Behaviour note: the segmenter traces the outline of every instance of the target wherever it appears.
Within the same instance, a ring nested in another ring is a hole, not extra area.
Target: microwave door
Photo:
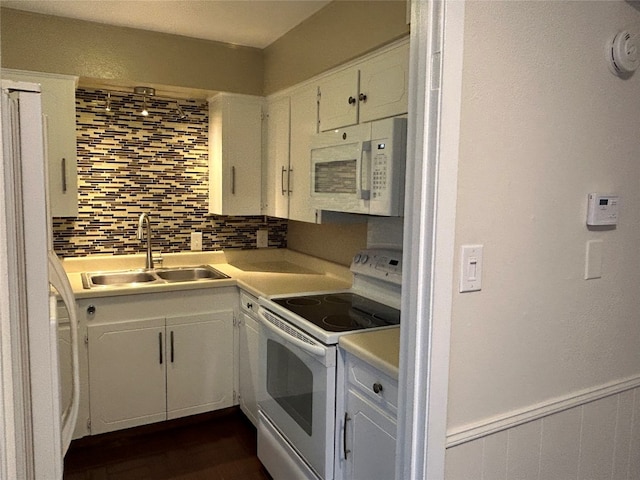
[[[324,210],[358,213],[366,213],[363,206],[363,201],[360,197],[362,188],[361,174],[361,142],[357,141],[339,145],[323,146],[312,149],[311,154],[311,179],[312,205],[316,208]]]

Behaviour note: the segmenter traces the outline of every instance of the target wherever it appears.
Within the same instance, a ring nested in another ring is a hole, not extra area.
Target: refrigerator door
[[[16,349],[22,352],[20,365],[14,367],[24,375],[17,377],[21,394],[20,416],[24,416],[22,444],[19,448],[24,450],[26,470],[33,473],[34,478],[61,479],[63,472],[63,447],[60,397],[57,322],[51,308],[53,302],[50,287],[50,270],[56,287],[69,304],[69,311],[75,313],[75,303],[68,287],[62,279],[64,275],[58,261],[54,261],[49,254],[50,228],[47,205],[45,151],[41,102],[38,85],[2,81],[2,110],[5,187],[10,195],[5,195],[9,200],[8,210],[15,230],[8,240],[14,258],[11,263],[15,297],[11,299],[17,335],[11,341],[16,343]],[[72,423],[73,407],[67,416]]]

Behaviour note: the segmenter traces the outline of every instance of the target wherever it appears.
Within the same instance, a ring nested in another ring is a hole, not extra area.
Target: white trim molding
[[[451,314],[453,292],[454,244],[460,116],[465,1],[437,1],[414,0],[412,4],[406,192],[404,232],[404,263],[400,367],[400,405],[398,421],[396,478],[404,480],[444,479]]]
[[[474,423],[469,424],[453,429],[447,433],[447,448],[454,447],[501,431],[508,430],[523,424],[537,420],[614,395],[640,387],[640,375],[605,384],[598,387],[587,389],[569,394],[500,415]]]

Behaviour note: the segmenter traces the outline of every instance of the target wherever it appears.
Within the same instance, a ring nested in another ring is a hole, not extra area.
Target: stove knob
[[[366,255],[362,255],[361,259],[361,263],[364,264],[366,264],[367,263],[369,259],[368,255],[364,254]]]
[[[356,254],[353,261],[355,263],[359,263],[361,258],[361,255],[360,254]]]

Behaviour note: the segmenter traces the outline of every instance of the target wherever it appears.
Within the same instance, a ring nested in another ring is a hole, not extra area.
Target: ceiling
[[[148,30],[259,48],[266,47],[327,4],[331,0],[1,0],[0,4],[4,7],[119,26]]]

